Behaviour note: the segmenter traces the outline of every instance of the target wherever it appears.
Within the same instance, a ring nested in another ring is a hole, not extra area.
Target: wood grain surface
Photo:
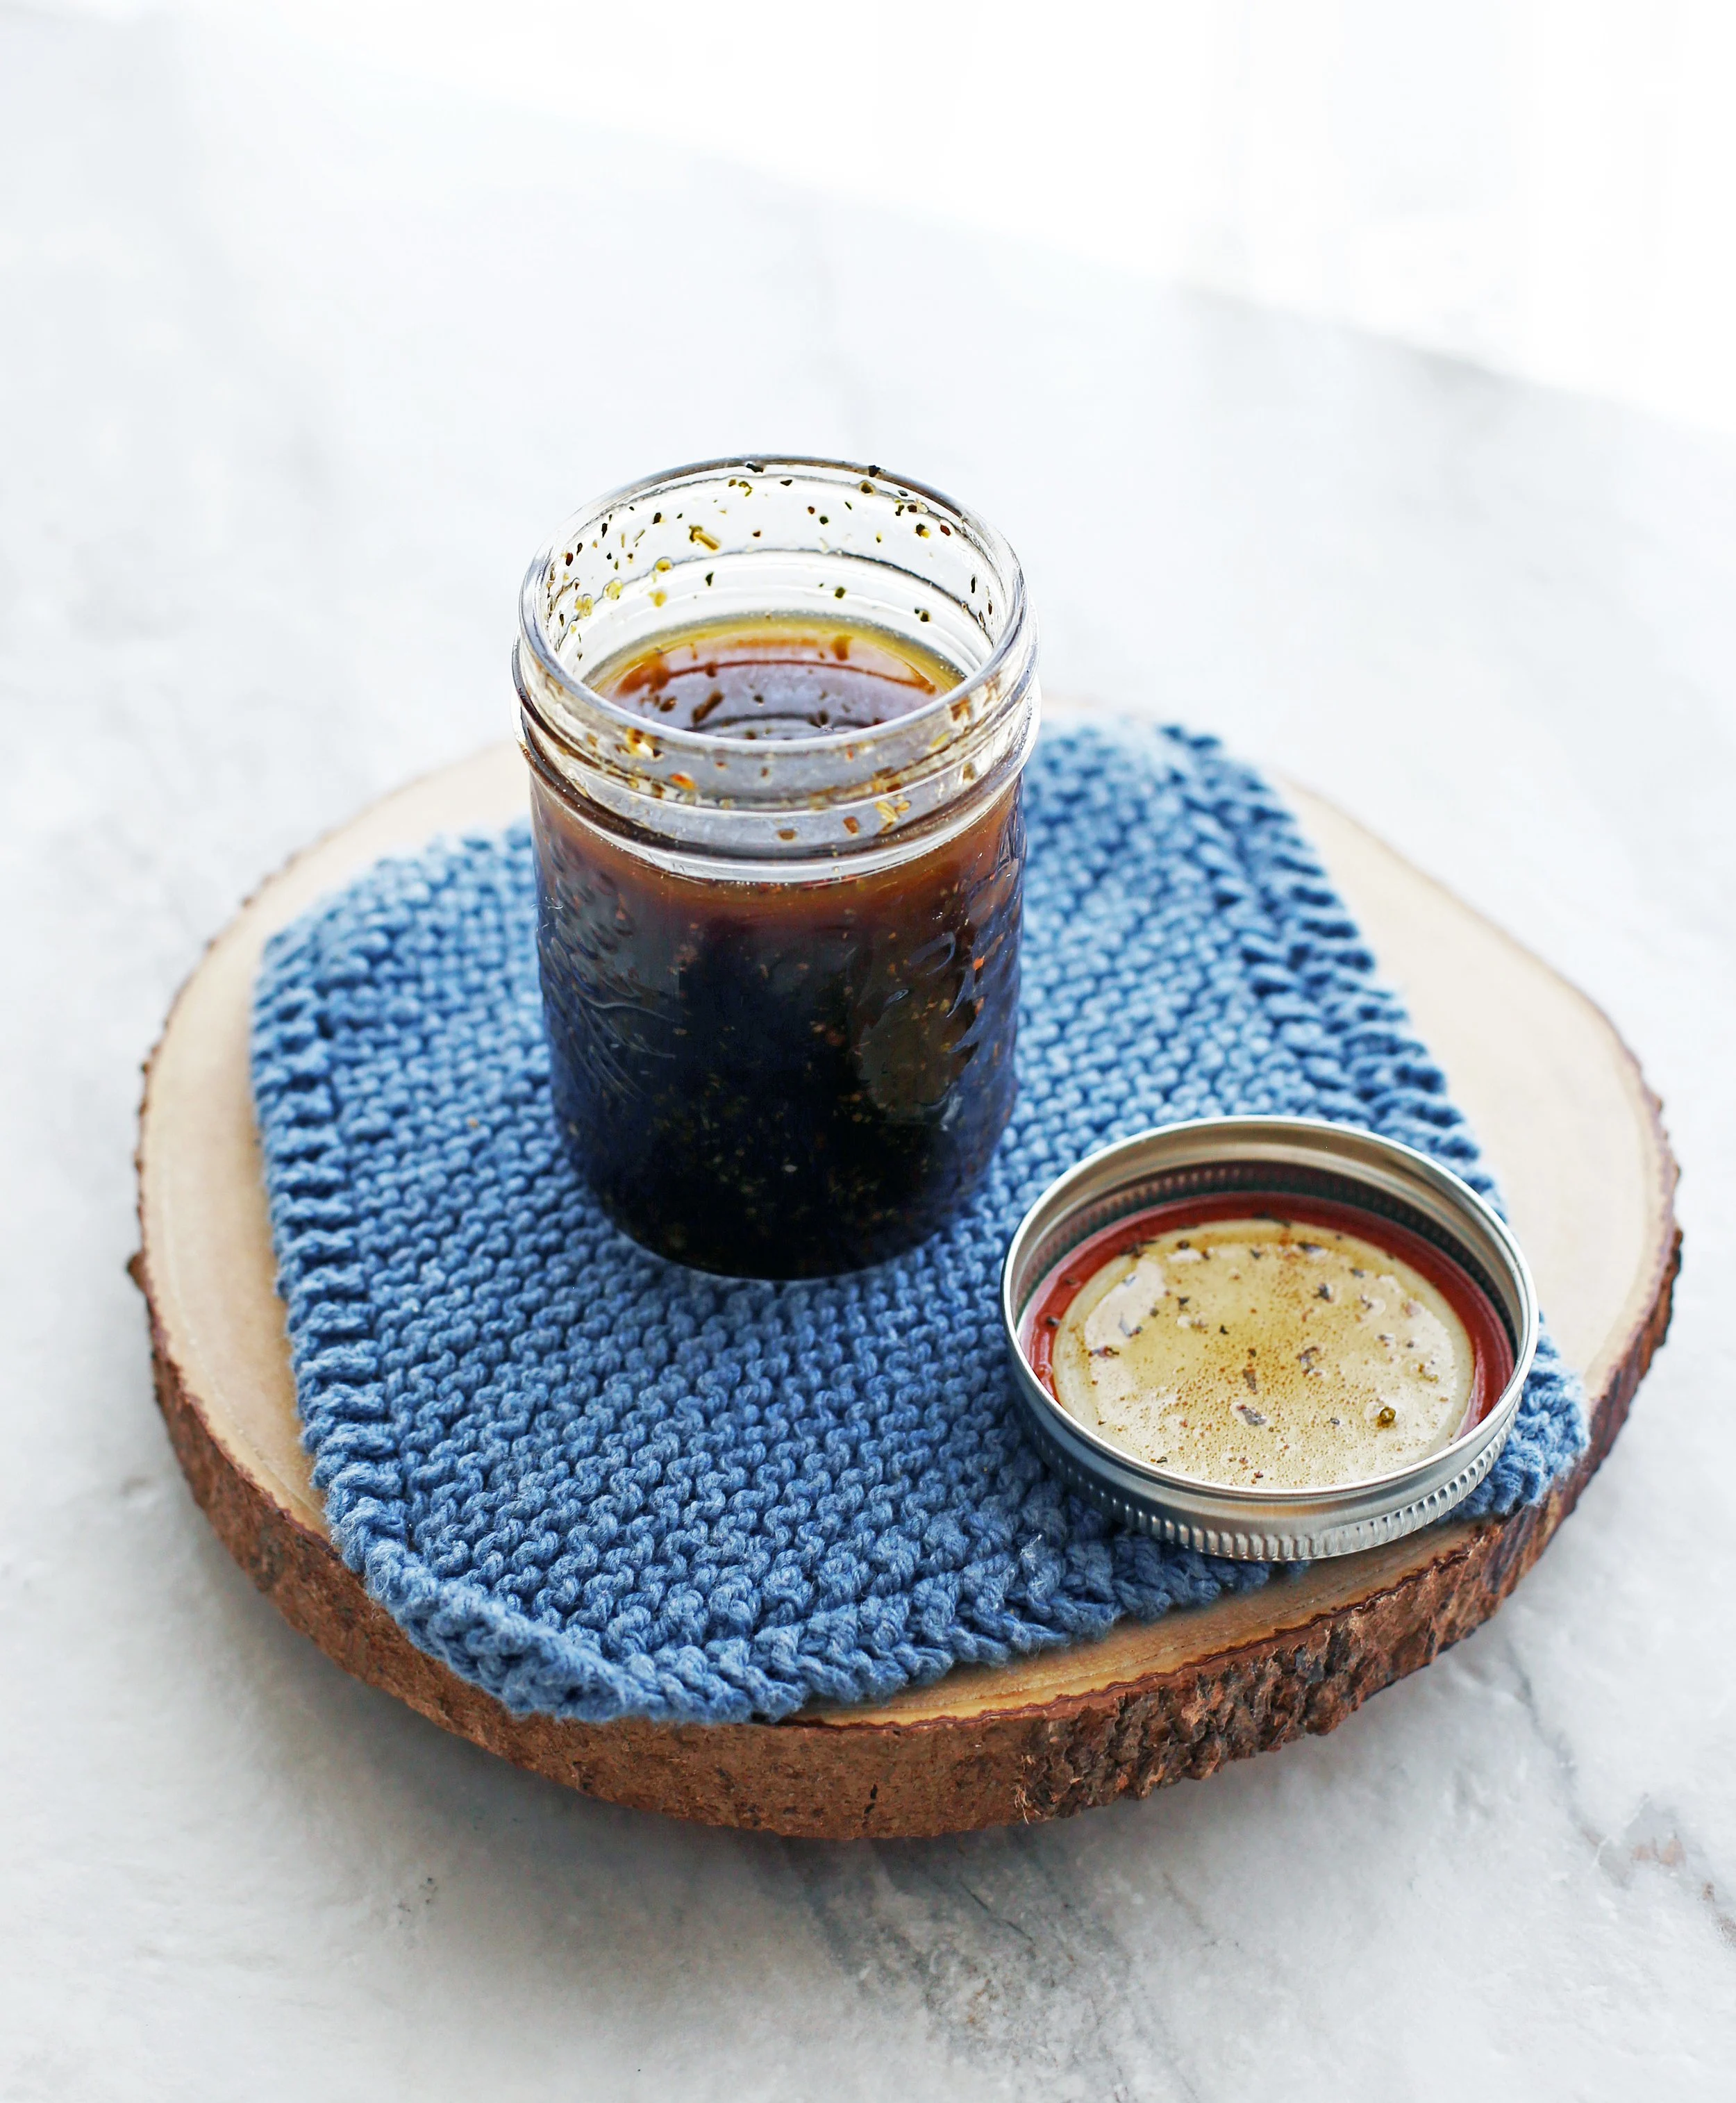
[[[1421,1665],[1490,1616],[1536,1558],[1609,1449],[1667,1323],[1680,1240],[1672,1212],[1675,1171],[1654,1098],[1605,1017],[1546,966],[1328,804],[1292,785],[1290,793],[1341,891],[1447,1074],[1500,1180],[1558,1343],[1586,1377],[1594,1435],[1583,1461],[1542,1505],[1503,1521],[1445,1523],[1385,1548],[1320,1563],[1257,1592],[1001,1668],[968,1668],[875,1707],[812,1708],[780,1724],[678,1727],[519,1718],[413,1647],[334,1552],[299,1438],[282,1309],[277,1294],[248,1078],[247,1028],[252,980],[268,936],[383,853],[419,847],[440,831],[496,826],[525,807],[522,759],[507,745],[406,788],[309,849],[267,884],[213,945],[178,998],[148,1070],[139,1148],[141,1250],[134,1268],[149,1306],[158,1398],[192,1492],[234,1558],[291,1622],[349,1671],[505,1758],[597,1797],[699,1821],[810,1837],[923,1835],[1058,1816],[1148,1790],[1337,1724],[1372,1693]]]

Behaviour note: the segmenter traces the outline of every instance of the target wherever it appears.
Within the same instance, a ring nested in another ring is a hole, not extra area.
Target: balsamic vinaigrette
[[[1513,1352],[1491,1303],[1468,1275],[1432,1244],[1396,1223],[1321,1198],[1263,1200],[1242,1194],[1173,1201],[1102,1230],[1074,1252],[1037,1297],[1028,1352],[1038,1377],[1072,1416],[1136,1457],[1175,1474],[1225,1487],[1303,1489],[1373,1479],[1440,1451],[1491,1407],[1512,1377]]]
[[[828,1274],[877,1263],[921,1241],[958,1207],[984,1173],[1012,1107],[1023,825],[1016,782],[957,834],[887,868],[858,874],[844,856],[820,875],[755,881],[673,872],[581,816],[533,773],[542,972],[556,1111],[575,1158],[610,1216],[641,1243],[690,1265],[726,1274],[774,1278]],[[606,663],[588,678],[593,690],[656,721],[734,739],[848,735],[908,714],[957,684],[961,674],[941,658],[880,631],[782,617],[686,630]]]
[[[788,737],[868,728],[909,713],[958,683],[960,674],[938,656],[887,634],[823,621],[775,616],[765,620],[690,629],[606,663],[588,682],[595,690],[618,702],[660,717],[672,727],[748,738]]]

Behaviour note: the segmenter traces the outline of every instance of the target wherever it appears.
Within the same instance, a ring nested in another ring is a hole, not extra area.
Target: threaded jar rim
[[[579,812],[650,851],[778,862],[908,850],[964,821],[1017,775],[1034,740],[1038,706],[1035,626],[1020,566],[1006,538],[978,515],[929,485],[874,468],[807,456],[752,455],[699,463],[632,482],[573,514],[526,570],[514,663],[527,756],[540,776]],[[845,727],[766,740],[663,725],[599,691],[578,669],[677,629],[713,606],[820,617],[908,638],[960,669],[957,682],[909,713],[865,729]]]

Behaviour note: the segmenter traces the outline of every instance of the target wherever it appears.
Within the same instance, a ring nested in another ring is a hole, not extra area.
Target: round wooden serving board
[[[1539,962],[1326,803],[1292,789],[1303,822],[1472,1121],[1503,1188],[1559,1345],[1584,1375],[1593,1418],[1590,1452],[1543,1505],[1504,1521],[1444,1523],[1383,1549],[1319,1563],[1255,1592],[1001,1668],[968,1668],[874,1708],[811,1709],[779,1725],[680,1726],[520,1718],[413,1647],[334,1552],[300,1446],[251,1105],[246,1050],[251,985],[266,937],[383,853],[417,847],[441,831],[499,825],[525,807],[522,758],[505,745],[400,791],[304,853],[264,887],[211,948],[178,999],[148,1070],[139,1153],[142,1248],[135,1269],[149,1305],[158,1399],[192,1491],[232,1554],[290,1621],[349,1671],[509,1761],[597,1796],[704,1821],[822,1838],[930,1834],[1062,1815],[1180,1779],[1339,1723],[1372,1693],[1421,1665],[1489,1616],[1539,1554],[1611,1444],[1667,1322],[1680,1241],[1672,1209],[1676,1172],[1658,1110],[1634,1061],[1599,1010]]]

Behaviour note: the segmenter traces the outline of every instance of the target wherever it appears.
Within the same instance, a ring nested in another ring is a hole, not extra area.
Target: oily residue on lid
[[[1300,1489],[1341,1485],[1386,1474],[1449,1445],[1500,1391],[1512,1368],[1498,1320],[1477,1288],[1441,1255],[1380,1220],[1306,1220],[1272,1212],[1179,1222],[1172,1206],[1148,1222],[1126,1223],[1072,1255],[1062,1277],[1040,1296],[1032,1332],[1033,1363],[1059,1403],[1080,1421],[1138,1459],[1180,1476],[1228,1487]]]

